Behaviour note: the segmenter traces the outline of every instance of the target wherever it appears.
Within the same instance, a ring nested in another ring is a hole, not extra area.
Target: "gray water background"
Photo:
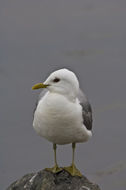
[[[32,127],[33,111],[37,97],[40,91],[32,91],[31,88],[33,84],[44,81],[49,74],[53,71],[60,68],[68,68],[74,71],[79,78],[81,87],[87,95],[92,105],[93,111],[93,136],[91,140],[84,144],[78,144],[76,151],[76,164],[83,174],[93,181],[99,184],[102,190],[126,190],[126,126],[125,122],[126,116],[126,1],[124,0],[63,0],[20,0],[0,0],[0,189],[3,190],[11,183],[25,174],[39,170],[53,165],[53,153],[51,143],[37,136]],[[70,164],[72,154],[70,145],[65,146],[58,146],[58,161],[60,166],[66,166]]]

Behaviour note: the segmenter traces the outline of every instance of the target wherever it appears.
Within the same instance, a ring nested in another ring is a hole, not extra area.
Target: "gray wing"
[[[47,89],[43,89],[39,95],[37,100],[35,106],[33,113],[33,115],[35,111],[39,102],[42,98],[43,96],[44,98],[44,95],[49,91]]]
[[[81,106],[82,106],[82,112],[83,122],[85,126],[88,130],[91,130],[92,128],[92,109],[90,104],[85,94],[80,90],[78,96],[79,101]]]

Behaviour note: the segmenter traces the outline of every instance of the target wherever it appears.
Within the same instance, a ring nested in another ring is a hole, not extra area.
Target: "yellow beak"
[[[35,84],[32,88],[32,90],[35,90],[41,88],[45,88],[50,85],[46,84],[48,85],[41,83],[37,83],[39,84]]]

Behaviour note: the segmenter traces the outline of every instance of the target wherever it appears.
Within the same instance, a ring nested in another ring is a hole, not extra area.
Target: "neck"
[[[63,96],[71,102],[75,102],[76,100],[76,96],[73,94],[72,93],[66,94],[55,92],[49,92],[55,94],[62,96]]]

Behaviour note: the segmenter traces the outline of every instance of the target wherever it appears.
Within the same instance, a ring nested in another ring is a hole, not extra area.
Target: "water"
[[[106,1],[94,0],[79,1],[74,0],[64,1],[57,0],[49,1],[45,0],[41,1],[26,0],[18,1],[1,1],[0,2],[0,98],[0,106],[1,110],[0,119],[1,126],[0,131],[0,152],[1,157],[0,168],[0,186],[3,190],[11,183],[25,174],[30,172],[37,171],[46,167],[51,167],[53,164],[53,153],[51,143],[37,136],[32,127],[33,111],[36,99],[40,91],[32,91],[31,88],[34,83],[44,81],[49,73],[57,69],[66,67],[76,72],[79,78],[81,87],[88,96],[93,108],[93,138],[87,143],[77,145],[76,154],[76,165],[89,179],[99,184],[102,190],[110,189],[113,190],[126,190],[126,161],[125,140],[126,90],[125,86],[126,76],[126,28],[125,22],[126,14],[126,2],[123,0],[118,1],[112,0]],[[72,155],[71,150],[71,145],[65,146],[58,146],[58,161],[62,167],[70,164]]]

